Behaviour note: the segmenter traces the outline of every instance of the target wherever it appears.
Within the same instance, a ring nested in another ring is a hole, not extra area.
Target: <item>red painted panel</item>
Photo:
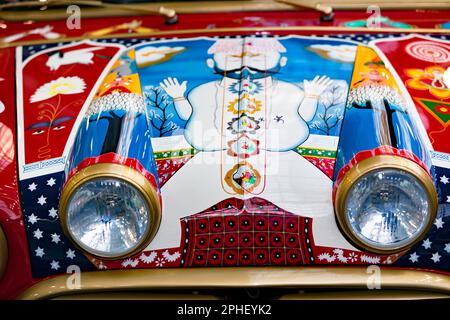
[[[0,49],[0,56],[0,93],[0,142],[0,223],[6,235],[8,243],[9,258],[6,271],[3,277],[0,281],[0,299],[14,298],[18,294],[25,288],[32,284],[31,269],[28,253],[28,245],[24,227],[19,199],[18,181],[17,174],[17,154],[15,149],[16,137],[14,62],[14,49]]]
[[[24,135],[25,145],[35,147],[25,149],[25,163],[31,163],[61,156],[63,152],[67,139],[80,110],[91,91],[98,78],[110,60],[117,52],[119,48],[81,43],[73,46],[38,54],[27,61],[22,71],[23,85]]]
[[[21,41],[83,36],[93,32],[97,35],[101,36],[132,32],[139,33],[154,31],[181,30],[186,29],[205,29],[237,27],[263,27],[286,26],[342,26],[347,22],[357,20],[366,20],[372,15],[362,10],[354,11],[335,11],[334,22],[320,22],[320,12],[312,11],[286,11],[222,12],[218,14],[179,14],[179,23],[172,25],[164,25],[164,17],[155,15],[128,17],[96,18],[81,19],[81,29],[68,29],[65,20],[33,22],[6,22],[0,23],[1,36],[0,41]],[[382,10],[381,15],[391,21],[407,24],[412,27],[433,28],[450,20],[448,11],[442,10]],[[4,39],[13,34],[13,38]]]
[[[397,41],[382,41],[377,43],[377,47],[384,53],[397,72],[414,102],[420,117],[424,125],[434,149],[441,152],[450,153],[450,145],[448,142],[448,137],[450,133],[450,90],[443,80],[443,75],[446,69],[450,67],[450,43],[436,40],[431,40],[415,36],[410,38]]]

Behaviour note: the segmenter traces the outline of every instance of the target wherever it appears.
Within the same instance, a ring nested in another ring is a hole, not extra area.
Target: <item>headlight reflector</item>
[[[102,258],[111,259],[121,258],[129,256],[141,249],[150,241],[159,225],[160,215],[160,209],[157,195],[150,183],[139,173],[135,170],[118,164],[97,164],[85,169],[70,179],[63,191],[60,202],[61,220],[66,233],[75,244],[88,253]]]
[[[149,209],[143,197],[136,188],[124,181],[113,178],[104,178],[89,181],[77,188],[69,201],[67,219],[67,227],[77,244],[87,251],[100,256],[120,256],[133,250],[145,237],[150,225]]]
[[[362,241],[370,243],[372,246],[389,249],[409,244],[417,235],[422,233],[427,224],[429,207],[427,194],[418,180],[409,173],[391,169],[381,169],[369,173],[359,179],[349,190],[345,205],[347,222],[357,237]]]
[[[436,216],[437,198],[431,178],[422,167],[410,160],[398,157],[384,156],[377,156],[362,161],[350,170],[337,190],[335,207],[339,223],[345,233],[356,246],[377,253],[392,253],[407,249],[419,240],[429,229]]]

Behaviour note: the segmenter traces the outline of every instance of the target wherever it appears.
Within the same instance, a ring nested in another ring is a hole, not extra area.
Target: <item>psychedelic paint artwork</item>
[[[450,144],[446,141],[450,131],[449,127],[450,123],[450,110],[449,106],[450,100],[450,83],[449,79],[450,75],[450,43],[444,40],[432,39],[420,36],[413,35],[394,42],[397,50],[392,50],[392,44],[393,40],[380,40],[376,42],[376,46],[389,60],[409,93],[424,125],[434,150],[439,152],[450,153]]]
[[[23,121],[19,122],[20,128],[24,133],[24,144],[33,145],[32,149],[23,150],[19,158],[21,175],[37,170],[48,168],[56,165],[63,168],[67,151],[64,150],[78,115],[91,95],[92,90],[102,73],[104,69],[119,50],[118,45],[101,45],[94,42],[87,41],[79,43],[51,48],[26,58],[21,65],[21,70],[19,74],[19,88],[21,95],[18,101],[19,117],[23,117]],[[19,47],[17,53],[21,53]]]
[[[31,53],[27,46],[17,49],[23,58],[18,71],[23,98],[19,103],[19,129],[23,134],[19,149],[20,183],[34,277],[41,277],[61,273],[68,264],[77,263],[83,270],[102,269],[263,265],[343,265],[394,264],[398,261],[407,266],[418,262],[409,259],[407,254],[378,255],[358,250],[343,236],[336,223],[333,202],[333,184],[339,171],[358,152],[381,147],[379,122],[371,122],[382,108],[389,107],[391,134],[389,144],[393,150],[401,150],[429,165],[428,150],[450,153],[438,130],[446,129],[448,100],[446,79],[448,43],[428,37],[403,37],[383,38],[367,44],[349,36],[315,37],[293,35],[281,37],[235,37],[223,38],[203,37],[159,40],[135,39],[88,41],[62,45]],[[130,257],[111,261],[93,257],[72,246],[62,231],[59,221],[57,190],[64,184],[63,170],[67,159],[69,172],[90,157],[127,159],[152,174],[163,204],[162,220],[157,234],[144,250]],[[446,238],[440,228],[431,230],[431,236],[441,255]],[[444,198],[440,198],[440,220],[447,221],[448,212]],[[400,61],[391,43],[404,49]],[[441,194],[448,193],[446,183],[440,183]],[[42,70],[42,77],[36,77],[31,70]],[[366,128],[354,119],[365,118]],[[438,261],[432,266],[443,269],[445,265]],[[448,169],[442,169],[439,174],[448,177]],[[417,250],[417,254],[425,256],[431,253]],[[394,140],[396,136],[415,138]]]
[[[195,155],[178,170],[164,185],[161,191],[166,204],[160,230],[170,230],[170,236],[165,232],[158,233],[148,249],[174,247],[180,244],[182,234],[177,220],[203,210],[210,204],[218,203],[232,197],[250,199],[256,196],[267,199],[278,206],[289,209],[297,214],[309,216],[328,216],[317,220],[318,229],[321,223],[331,223],[332,211],[324,207],[315,209],[319,212],[310,212],[301,204],[312,198],[318,203],[328,203],[327,199],[320,196],[319,188],[331,183],[330,174],[333,170],[333,157],[323,157],[322,161],[328,161],[328,167],[313,160],[320,158],[320,152],[334,155],[343,115],[356,46],[349,42],[333,40],[312,40],[304,38],[290,37],[284,39],[250,38],[224,40],[199,39],[188,41],[158,42],[158,46],[170,54],[174,49],[181,52],[173,56],[160,58],[165,62],[144,67],[139,72],[144,95],[149,103],[153,132],[153,146],[175,146],[196,150]],[[204,177],[194,194],[183,182],[194,177]],[[137,66],[143,65],[140,54],[149,52],[148,46],[144,45],[136,47]],[[287,200],[295,195],[303,195],[305,200],[300,199],[294,203]],[[316,158],[305,159],[300,153],[314,152]],[[179,192],[192,195],[173,201]],[[309,181],[308,188],[303,184],[295,184],[296,180]],[[324,67],[309,67],[311,60]],[[190,72],[185,63],[189,59],[189,67],[198,72]],[[284,185],[284,197],[277,188]],[[283,97],[290,95],[289,101],[283,101]],[[152,42],[151,51],[158,47]],[[202,194],[208,194],[207,200]]]

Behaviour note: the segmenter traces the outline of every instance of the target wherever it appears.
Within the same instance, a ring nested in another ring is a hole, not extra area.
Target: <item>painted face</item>
[[[256,79],[263,78],[275,73],[279,72],[280,68],[284,65],[286,60],[276,51],[270,51],[272,52],[260,53],[256,53],[246,52],[239,54],[215,53],[213,57],[213,67],[216,73],[235,79],[242,78],[247,78]]]
[[[367,74],[367,76],[369,80],[377,82],[385,80],[384,73],[385,72],[381,72],[381,74],[378,70],[374,69]]]
[[[45,121],[36,123],[27,128],[26,133],[29,139],[31,139],[27,141],[32,141],[33,146],[29,147],[38,147],[37,156],[39,160],[47,159],[51,157],[50,155],[51,149],[49,148],[51,140],[58,141],[66,139],[61,139],[61,133],[63,138],[67,136],[65,132],[69,124],[70,124],[69,128],[71,128],[71,124],[73,117],[67,116],[58,118],[51,122],[47,122]],[[61,141],[61,143],[65,143],[65,141]]]

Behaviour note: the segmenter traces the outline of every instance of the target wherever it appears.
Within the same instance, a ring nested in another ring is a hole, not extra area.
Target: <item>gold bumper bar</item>
[[[65,296],[108,292],[143,291],[167,289],[209,289],[246,288],[261,288],[265,287],[311,289],[359,289],[368,290],[368,286],[373,285],[379,279],[381,290],[404,290],[423,291],[433,293],[442,293],[450,296],[450,276],[431,272],[412,270],[406,270],[387,268],[380,268],[379,277],[370,269],[363,267],[317,267],[256,267],[204,268],[144,269],[99,271],[80,273],[80,289],[69,289],[67,284],[71,282],[70,275],[63,275],[39,282],[21,294],[18,299],[47,299]]]

